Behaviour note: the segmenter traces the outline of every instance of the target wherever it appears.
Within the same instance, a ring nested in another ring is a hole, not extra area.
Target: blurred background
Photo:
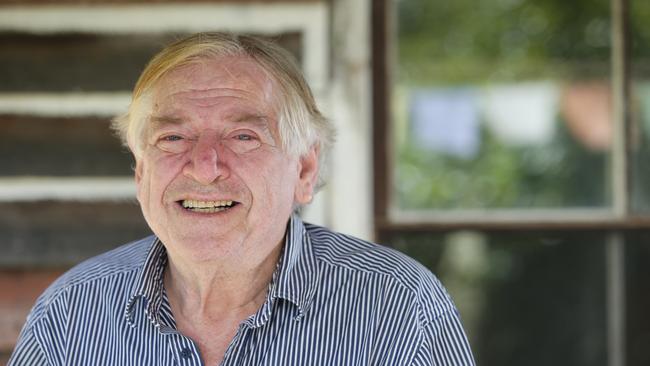
[[[338,128],[338,141],[328,164],[329,182],[302,216],[310,221],[396,248],[421,261],[442,279],[458,306],[479,365],[555,365],[638,366],[650,364],[650,164],[650,3],[646,0],[310,0],[256,1],[0,0],[0,325],[0,363],[6,362],[34,298],[55,278],[80,260],[149,234],[135,200],[131,157],[108,129],[111,117],[126,110],[133,84],[149,58],[167,42],[197,31],[236,31],[276,40],[296,56],[323,110]]]

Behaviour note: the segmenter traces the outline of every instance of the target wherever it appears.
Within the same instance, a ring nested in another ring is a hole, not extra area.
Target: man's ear
[[[143,170],[143,168],[142,163],[140,159],[136,157],[134,157],[135,161],[135,166],[134,170],[135,176],[135,181],[137,185],[139,185],[142,178]]]
[[[308,152],[299,158],[299,176],[295,191],[295,195],[294,199],[296,203],[302,205],[310,203],[312,201],[318,177],[320,148],[315,145],[310,148]]]

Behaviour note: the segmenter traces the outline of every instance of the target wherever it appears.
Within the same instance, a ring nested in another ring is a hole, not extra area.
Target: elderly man
[[[57,280],[39,299],[24,325],[10,365],[468,365],[474,362],[453,303],[436,278],[412,259],[386,248],[302,222],[293,211],[311,201],[318,184],[320,166],[333,138],[333,129],[319,111],[310,90],[296,66],[278,46],[253,38],[221,34],[197,34],[169,46],[152,59],[136,84],[128,114],[115,120],[115,126],[134,155],[138,202],[155,235],[121,247],[80,264]]]

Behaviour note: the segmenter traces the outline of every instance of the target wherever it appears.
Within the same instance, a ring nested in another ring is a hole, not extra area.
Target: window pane
[[[132,176],[134,164],[131,155],[109,128],[109,118],[89,117],[51,118],[30,116],[0,115],[0,166],[4,167],[0,172],[0,176],[32,176],[36,175],[55,176]]]
[[[626,243],[626,274],[627,286],[626,290],[627,296],[626,303],[627,307],[626,322],[627,366],[641,366],[650,365],[650,322],[650,315],[648,311],[650,307],[650,289],[647,282],[650,277],[650,243],[650,232],[645,232],[627,234]]]
[[[166,44],[183,36],[182,34],[141,34],[133,35],[74,33],[40,34],[8,33],[0,33],[0,92],[113,91],[123,91],[132,89],[140,73],[150,58]],[[283,33],[272,37],[299,59],[301,47],[301,33]]]
[[[631,206],[634,211],[642,213],[650,213],[650,29],[647,25],[650,21],[650,2],[643,0],[631,0],[629,13],[630,19],[631,44],[632,92],[632,100],[630,104],[632,108],[631,118],[632,126],[629,143],[631,154]]]
[[[133,202],[76,202],[41,201],[37,202],[0,202],[0,250],[3,254],[0,258],[0,268],[42,268],[46,267],[63,268],[128,242],[150,235],[150,231],[143,218],[139,206]]]
[[[474,232],[457,232],[448,234],[396,234],[386,239],[393,247],[414,257],[435,272],[448,289],[458,306],[478,364],[486,365],[517,366],[522,365],[591,366],[606,365],[606,315],[604,235],[590,234],[545,233],[489,234]]]
[[[584,0],[567,2],[552,0],[460,0],[456,1],[396,0],[395,4],[398,22],[396,70],[392,92],[395,157],[393,204],[402,209],[603,207],[611,204],[608,162],[612,141],[610,70],[610,3],[605,0]]]
[[[131,90],[139,73],[150,57],[164,44],[172,39],[172,35],[105,35],[69,33],[53,34],[44,34],[2,33],[0,39],[0,90],[7,92],[19,91],[23,92],[38,91],[98,91]]]

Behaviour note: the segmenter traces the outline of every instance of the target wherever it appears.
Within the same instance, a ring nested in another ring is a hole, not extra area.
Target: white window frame
[[[70,32],[111,35],[117,34],[186,33],[209,31],[241,32],[268,35],[293,32],[302,34],[302,65],[305,76],[318,100],[326,99],[328,92],[329,51],[328,8],[325,2],[299,3],[237,4],[233,3],[195,4],[70,5],[0,6],[0,32],[16,32],[36,34],[53,34]],[[135,186],[132,177],[18,177],[0,177],[0,201],[51,200],[77,201],[130,200],[135,196]],[[33,115],[44,117],[79,117],[88,116],[111,117],[125,112],[130,100],[130,91],[114,92],[65,93],[0,93],[0,114]]]

